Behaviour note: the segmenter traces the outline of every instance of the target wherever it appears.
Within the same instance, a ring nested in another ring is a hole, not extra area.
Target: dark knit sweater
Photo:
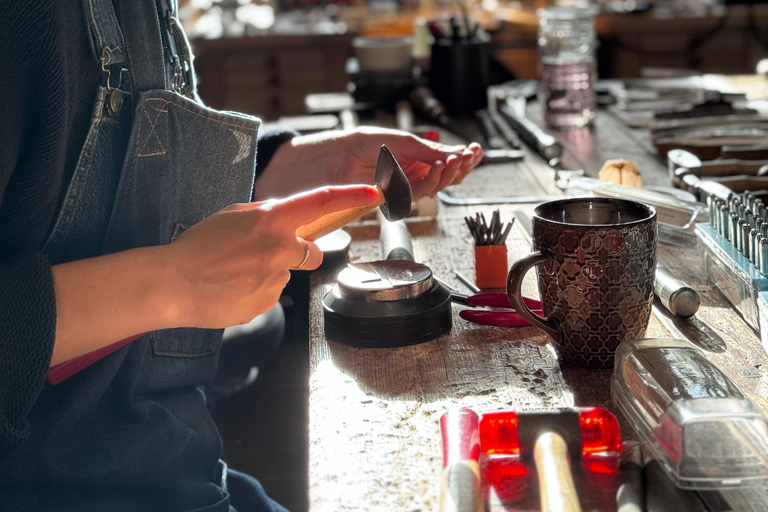
[[[90,52],[81,0],[25,0],[5,3],[0,14],[0,457],[25,441],[28,427],[26,418],[44,386],[54,344],[56,317],[56,303],[50,263],[41,250],[54,221],[88,131],[92,107],[97,87],[102,81],[102,71]],[[258,150],[260,171],[280,144],[293,135],[282,130],[260,136]]]

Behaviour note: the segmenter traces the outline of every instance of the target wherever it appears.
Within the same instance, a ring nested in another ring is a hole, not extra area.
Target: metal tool
[[[481,110],[474,113],[479,126],[487,143],[486,146],[487,149],[509,149],[510,145],[507,140],[503,137],[493,120],[492,115],[486,110]]]
[[[697,195],[700,200],[706,201],[706,196],[713,196],[727,201],[733,191],[724,185],[710,180],[701,180],[698,173],[701,166],[701,160],[694,154],[684,150],[679,149],[675,149],[667,152],[667,157],[669,169],[674,182],[683,188],[691,190]]]
[[[768,160],[752,160],[730,159],[718,158],[718,159],[702,161],[698,175],[703,178],[718,177],[734,175],[744,175],[761,176],[760,171],[765,168],[764,173],[768,173]]]
[[[412,198],[410,185],[407,178],[387,146],[382,144],[380,151],[375,175],[376,185],[380,192],[380,199],[370,206],[345,210],[328,214],[300,227],[296,232],[297,236],[306,240],[314,240],[343,226],[379,206],[387,220],[394,221],[405,218],[410,212]]]
[[[700,304],[700,298],[697,292],[682,281],[673,277],[664,267],[657,266],[655,276],[654,293],[668,310],[675,315],[682,318],[687,318],[694,315],[698,311]]]
[[[455,277],[463,284],[474,293],[479,294],[483,291],[473,282],[465,276],[457,271],[454,272]]]
[[[517,115],[509,105],[503,104],[498,106],[498,111],[507,123],[515,130],[522,140],[546,161],[551,162],[554,160],[559,160],[563,153],[563,149],[559,142],[552,136],[543,131],[538,125],[525,116]]]
[[[541,502],[541,511],[546,512],[573,512],[581,510],[570,467],[569,456],[572,462],[597,453],[618,452],[621,445],[621,437],[618,421],[611,413],[601,408],[565,408],[527,412],[504,411],[485,414],[480,421],[480,448],[487,457],[502,456],[517,456],[526,459],[533,458],[537,470]]]
[[[440,418],[440,427],[443,451],[443,469],[441,480],[440,500],[438,512],[483,512],[484,508],[479,461],[479,416],[472,410],[464,408],[447,412]]]
[[[485,164],[507,163],[524,160],[525,152],[515,149],[488,149],[483,151],[483,157],[482,162]]]

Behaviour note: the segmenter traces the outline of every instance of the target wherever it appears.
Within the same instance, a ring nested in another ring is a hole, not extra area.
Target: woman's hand
[[[309,252],[308,260],[301,266],[306,254],[304,242],[296,237],[297,227],[328,213],[373,204],[379,197],[379,190],[369,185],[318,188],[280,200],[229,206],[189,228],[170,245],[140,248],[53,266],[57,310],[55,343],[51,362],[52,366],[98,349],[133,335],[154,330],[179,327],[219,328],[247,322],[274,305],[289,278],[289,268],[313,269],[320,265],[323,256],[315,244],[306,241]]]
[[[296,230],[302,225],[326,214],[350,208],[362,207],[374,203],[380,195],[376,188],[364,184],[314,189],[282,199],[255,203],[231,205],[187,229],[169,248],[177,277],[184,285],[184,317],[180,325],[195,327],[223,327],[247,322],[273,306],[290,277],[290,269],[310,270],[317,268],[322,263],[322,252],[314,243],[297,238]],[[308,246],[309,256],[305,263],[306,250]]]
[[[475,142],[467,146],[449,146],[425,140],[401,131],[372,127],[362,127],[349,132],[337,131],[296,137],[282,145],[255,184],[255,198],[282,196],[307,188],[324,185],[354,183],[373,183],[380,145],[387,144],[411,183],[414,199],[430,196],[450,185],[460,183],[466,176],[482,159],[482,149]]]

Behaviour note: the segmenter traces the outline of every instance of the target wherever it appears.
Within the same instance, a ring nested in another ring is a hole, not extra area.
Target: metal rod
[[[454,270],[454,274],[458,280],[473,292],[476,293],[480,293],[483,291],[479,287],[465,276],[457,271]]]

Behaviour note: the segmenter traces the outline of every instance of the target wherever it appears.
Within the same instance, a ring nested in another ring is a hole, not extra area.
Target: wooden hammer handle
[[[572,476],[568,456],[567,444],[561,436],[552,432],[545,432],[538,437],[534,449],[534,458],[537,469],[542,512],[581,512],[581,509]]]
[[[309,241],[313,241],[342,227],[354,220],[359,218],[385,202],[384,193],[380,190],[379,198],[376,203],[364,207],[347,209],[325,215],[299,227],[296,232],[296,236]]]
[[[442,474],[439,507],[437,512],[484,512],[484,504],[481,486],[479,462],[472,460],[461,460],[450,464],[445,467]]]

